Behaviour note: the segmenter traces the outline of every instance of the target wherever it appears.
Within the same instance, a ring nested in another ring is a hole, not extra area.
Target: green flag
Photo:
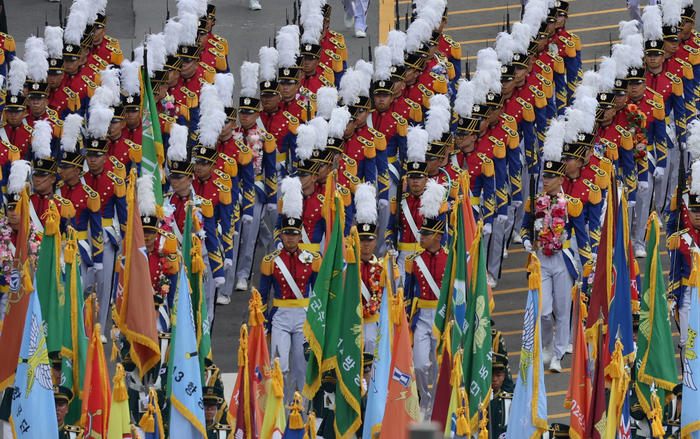
[[[360,283],[360,246],[358,232],[353,228],[352,237],[352,248],[348,249],[348,258],[345,276],[345,283],[342,294],[333,296],[329,301],[328,307],[327,322],[339,322],[332,327],[338,327],[337,338],[335,358],[336,385],[335,430],[337,438],[347,438],[353,436],[362,423],[360,402],[362,394],[361,383],[362,379],[363,361],[362,309]],[[331,342],[329,347],[335,345]]]
[[[52,353],[61,351],[62,342],[63,326],[61,319],[65,299],[63,287],[60,283],[61,274],[60,269],[61,235],[58,229],[59,215],[55,206],[51,200],[47,220],[52,222],[45,227],[36,266],[36,276],[37,292],[43,317],[47,325],[47,350]]]
[[[642,407],[649,416],[651,409],[651,386],[655,384],[659,400],[663,403],[666,393],[672,390],[678,382],[678,376],[668,306],[665,294],[665,288],[659,249],[659,225],[657,213],[652,212],[647,225],[647,255],[640,308],[640,321],[637,344],[635,391]]]
[[[329,361],[330,353],[334,354],[337,343],[337,329],[335,339],[329,338],[332,326],[327,327],[326,322],[336,323],[327,318],[330,300],[343,291],[343,228],[341,220],[343,213],[343,206],[337,194],[334,199],[335,207],[335,217],[331,234],[327,248],[313,288],[310,294],[306,320],[303,327],[303,331],[311,349],[307,367],[306,378],[303,393],[306,398],[312,399],[320,387],[322,372],[333,369],[335,365]]]
[[[62,355],[61,385],[72,390],[74,397],[70,404],[68,413],[66,417],[66,423],[74,424],[79,421],[81,414],[81,401],[86,360],[89,341],[85,331],[82,282],[81,281],[80,266],[77,255],[79,251],[74,230],[70,227],[68,233],[69,239],[64,249],[65,269],[64,285],[65,297],[65,303],[63,307],[63,323],[61,357]],[[43,246],[46,241],[41,241]]]
[[[162,207],[163,203],[162,184],[160,165],[164,158],[164,153],[163,144],[158,114],[150,80],[145,67],[141,68],[143,89],[142,98],[142,160],[139,175],[148,174],[153,174],[153,183],[156,205]]]
[[[433,332],[438,342],[437,352],[442,352],[443,346],[443,342],[442,335],[445,329],[447,322],[451,320],[453,316],[453,302],[452,291],[457,289],[455,282],[455,270],[456,266],[455,255],[455,246],[457,239],[457,232],[449,236],[449,249],[448,256],[445,267],[445,272],[443,276],[443,281],[440,288],[440,294],[438,301],[437,310],[434,321]],[[457,339],[461,338],[461,327],[460,330],[460,335]]]
[[[490,352],[492,348],[489,300],[486,267],[486,260],[482,236],[479,237],[477,262],[474,266],[474,273],[472,277],[474,281],[467,307],[463,343],[464,351],[463,376],[469,399],[469,424],[471,433],[475,433],[478,427],[479,411],[482,405],[488,403],[490,394],[492,363]]]

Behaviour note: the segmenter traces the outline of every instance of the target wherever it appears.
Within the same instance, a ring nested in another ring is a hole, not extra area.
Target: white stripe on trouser
[[[664,170],[664,174],[654,185],[654,202],[656,211],[660,213],[664,212],[665,207],[669,206],[673,194],[677,185],[678,177],[680,154],[679,148],[677,146],[672,148],[668,148],[667,153],[666,169]]]
[[[292,402],[295,390],[301,392],[304,386],[307,363],[304,353],[304,346],[305,338],[303,332],[303,325],[307,314],[303,307],[293,308],[279,307],[272,318],[271,341],[271,361],[278,357],[285,384],[285,406]]]
[[[97,290],[96,277],[96,273],[93,267],[88,267],[86,263],[81,260],[80,266],[81,278],[83,289],[83,293],[86,299],[93,291],[93,287]]]
[[[556,253],[552,256],[544,256],[540,250],[538,254],[541,264],[542,281],[541,294],[541,302],[542,346],[546,347],[553,343],[553,358],[561,359],[565,352],[569,339],[569,330],[571,306],[571,290],[573,286],[573,280],[567,268],[562,251]]]
[[[383,256],[387,250],[385,235],[387,230],[390,217],[390,202],[383,205],[379,204],[378,207],[377,234],[377,244],[375,252],[376,256]],[[389,179],[390,182],[388,198],[390,200],[397,195],[397,188],[391,176]]]
[[[114,269],[115,260],[119,249],[112,244],[106,231],[103,231],[103,270],[99,273],[95,273],[98,279],[97,286],[97,299],[99,308],[98,319],[104,333],[109,331],[106,325],[110,313],[109,312],[112,295],[112,289],[113,285],[112,280]]]
[[[437,365],[435,356],[435,352],[437,348],[437,340],[433,335],[433,325],[436,313],[436,309],[428,309],[422,308],[418,310],[418,319],[414,334],[414,342],[413,357],[416,376],[416,382],[420,399],[420,409],[425,412],[425,417],[429,416],[428,410],[432,407],[432,403],[437,375]]]
[[[232,265],[226,270],[225,275],[226,283],[224,284],[228,287],[219,290],[219,294],[231,297],[235,283],[238,264],[238,254],[240,246],[240,234],[241,222],[239,220],[234,229],[232,248]]]
[[[364,352],[374,355],[376,346],[376,341],[378,330],[378,322],[372,322],[370,323],[364,323],[363,326]]]
[[[206,302],[208,317],[208,322],[210,326],[214,315],[214,304],[215,300],[216,286],[213,278],[209,259],[207,253],[203,253],[203,259],[205,263],[205,268],[202,279]]]
[[[241,230],[241,239],[238,257],[238,266],[236,272],[237,279],[249,279],[253,262],[254,253],[258,242],[266,255],[272,242],[272,228],[276,219],[273,214],[267,214],[264,208],[264,204],[259,201],[259,197],[256,193],[256,199],[253,210],[253,218],[250,223],[242,225]],[[272,221],[270,226],[266,221],[268,218]]]
[[[492,227],[492,231],[486,243],[485,249],[487,252],[487,271],[494,279],[498,279],[506,237],[505,233],[506,231],[506,227],[498,227],[498,221],[494,220]],[[513,232],[518,233],[520,229],[517,229]]]
[[[682,292],[683,296],[682,301],[679,305],[678,309],[680,338],[680,345],[684,348],[688,337],[688,332],[689,314],[691,298],[691,289],[687,286],[682,286]]]
[[[523,163],[521,170],[521,191],[523,203],[522,205],[516,208],[511,200],[511,202],[508,207],[508,214],[507,212],[508,219],[505,226],[505,234],[504,239],[506,246],[510,238],[516,234],[519,234],[522,226],[524,215],[524,206],[530,195],[530,189],[528,168],[526,163]],[[521,154],[521,163],[523,158]]]
[[[631,223],[631,239],[634,250],[646,248],[645,236],[646,234],[646,226],[649,215],[650,204],[651,202],[652,187],[648,186],[645,188],[640,187],[640,182],[638,182],[636,199],[636,203],[633,210],[634,214]],[[648,184],[653,184],[653,177],[650,172]]]
[[[407,256],[413,253],[414,252],[406,251],[399,251],[398,254],[397,263],[399,271],[401,277],[401,281],[402,285],[405,285],[405,279],[406,275],[405,268],[405,260]]]

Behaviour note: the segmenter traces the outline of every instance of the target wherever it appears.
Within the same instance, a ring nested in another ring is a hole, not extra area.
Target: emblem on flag
[[[405,387],[409,387],[411,380],[411,376],[408,374],[404,373],[399,369],[395,366],[393,372],[392,376],[392,380],[394,380],[400,383]]]

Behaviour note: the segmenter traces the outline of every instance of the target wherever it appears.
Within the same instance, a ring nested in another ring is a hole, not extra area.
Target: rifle
[[[399,28],[400,17],[399,14],[399,0],[395,0],[395,9],[394,13],[395,17],[395,29],[398,30]]]
[[[531,242],[534,250],[535,240],[535,220],[534,209],[536,197],[536,188],[535,175],[530,173],[530,179],[529,186],[530,192],[529,196],[530,200],[530,222],[528,226],[530,231],[530,236]],[[514,225],[514,229],[515,227],[518,225]]]

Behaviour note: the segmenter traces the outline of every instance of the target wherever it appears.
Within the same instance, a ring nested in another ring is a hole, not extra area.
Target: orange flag
[[[29,303],[29,296],[33,289],[31,282],[25,287],[24,282],[20,281],[24,266],[28,258],[29,216],[29,205],[27,192],[24,190],[19,193],[21,197],[14,210],[20,215],[20,225],[17,233],[15,257],[12,266],[12,280],[9,291],[0,341],[0,350],[4,359],[0,363],[0,393],[14,382],[14,377],[23,337],[25,321]]]
[[[156,322],[158,317],[154,306],[153,293],[149,268],[149,262],[146,254],[144,236],[135,194],[136,172],[132,169],[128,184],[127,197],[128,214],[123,243],[124,254],[121,258],[118,268],[118,286],[116,298],[114,320],[130,344],[130,356],[139,370],[141,377],[160,361],[160,350]]]
[[[582,299],[582,293],[580,287],[577,287],[574,302],[574,322],[575,326],[574,339],[574,350],[569,385],[565,401],[564,406],[571,411],[570,418],[570,429],[569,434],[572,439],[583,439],[585,436],[585,424],[591,397],[591,379],[589,367],[590,363],[588,353],[588,348],[585,339],[582,320],[586,318],[586,309]]]
[[[256,413],[255,419],[257,426],[256,432],[261,432],[264,415],[263,411],[266,404],[267,394],[265,385],[271,376],[271,370],[266,336],[264,328],[265,318],[262,311],[262,301],[259,292],[253,288],[252,296],[249,302],[249,314],[248,359],[249,373],[251,385],[251,395],[254,400],[254,409]]]
[[[394,337],[392,349],[392,360],[389,373],[390,377],[383,421],[379,438],[404,439],[408,438],[408,427],[410,423],[419,422],[420,412],[412,357],[411,336],[408,326],[403,297],[403,292],[400,288],[393,300],[391,319],[394,325]]]
[[[81,419],[80,423],[85,429],[85,438],[101,439],[107,437],[111,396],[108,373],[104,351],[100,336],[101,332],[99,323],[93,328],[87,354],[86,367],[84,381],[84,391],[82,401]]]
[[[253,439],[258,437],[257,431],[257,422],[255,418],[257,411],[254,406],[255,400],[252,398],[250,368],[248,362],[248,333],[247,326],[245,323],[241,325],[239,342],[238,361],[239,368],[237,378],[229,405],[229,413],[232,419],[233,423],[231,424],[234,429],[235,437],[243,439]]]

